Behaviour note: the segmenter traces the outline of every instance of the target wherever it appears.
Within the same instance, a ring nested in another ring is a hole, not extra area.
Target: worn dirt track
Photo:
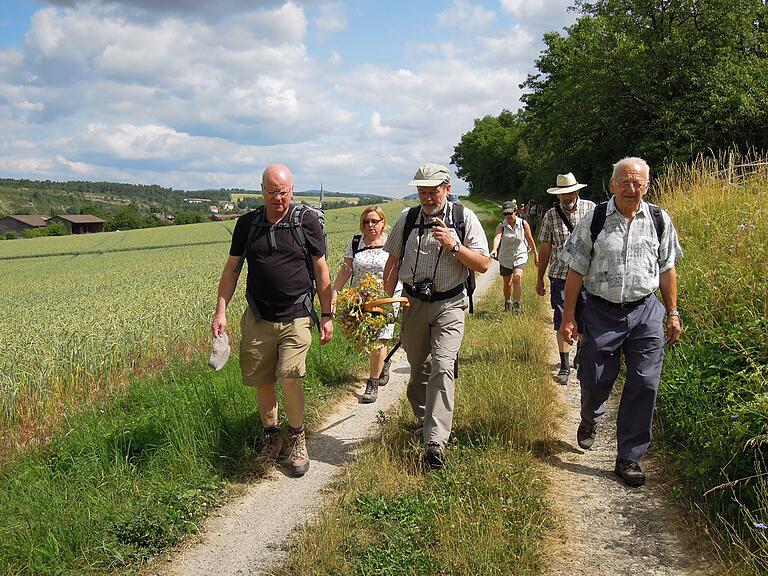
[[[543,574],[556,576],[693,575],[724,574],[723,569],[696,551],[680,521],[680,511],[668,502],[657,466],[650,457],[642,463],[649,480],[639,489],[626,488],[612,473],[615,455],[615,415],[618,393],[613,394],[613,404],[592,450],[584,451],[576,445],[575,432],[579,422],[579,390],[574,370],[567,386],[556,385],[564,418],[557,439],[543,463],[551,482],[550,495],[558,525],[549,538]],[[270,477],[245,486],[243,494],[215,512],[204,524],[200,534],[166,559],[157,561],[146,573],[165,576],[240,575],[270,574],[270,568],[279,564],[283,556],[283,545],[295,528],[313,520],[323,504],[324,491],[342,470],[362,441],[375,431],[377,414],[390,408],[404,396],[408,370],[404,353],[400,351],[394,356],[390,383],[381,389],[377,403],[366,405],[357,403],[361,385],[307,438],[312,467],[304,478],[289,478],[278,468]],[[499,277],[496,261],[488,273],[478,277],[478,297]],[[552,369],[557,366],[557,346],[552,332]]]
[[[639,488],[631,488],[624,485],[613,472],[616,454],[616,416],[621,389],[617,386],[613,393],[601,428],[591,449],[583,451],[576,442],[576,430],[580,421],[580,395],[579,384],[573,368],[567,386],[557,384],[559,400],[564,414],[552,454],[546,459],[551,485],[550,495],[560,524],[552,538],[546,574],[561,576],[623,576],[628,574],[660,576],[713,575],[724,573],[723,568],[697,548],[681,521],[683,511],[672,503],[665,486],[663,472],[650,454],[640,463],[647,476],[646,484]],[[557,345],[552,331],[552,373],[559,368]]]

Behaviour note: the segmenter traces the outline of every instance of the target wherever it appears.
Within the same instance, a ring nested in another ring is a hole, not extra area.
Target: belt
[[[629,302],[615,303],[590,293],[589,294],[589,298],[599,303],[608,307],[623,310],[631,310],[643,304],[653,294],[649,294],[637,300]]]
[[[457,295],[464,291],[464,284],[462,283],[453,288],[443,292],[434,292],[428,300],[426,300],[417,294],[411,285],[407,284],[403,284],[405,292],[410,296],[417,299],[425,301],[434,302],[448,299]]]

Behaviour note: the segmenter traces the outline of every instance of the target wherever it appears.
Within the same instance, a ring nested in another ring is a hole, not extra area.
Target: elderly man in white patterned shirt
[[[648,189],[650,172],[647,162],[639,158],[625,158],[615,164],[610,186],[613,196],[607,203],[599,205],[579,222],[565,245],[561,257],[569,266],[565,290],[565,306],[561,332],[563,340],[571,344],[577,330],[582,336],[578,376],[581,386],[581,422],[576,434],[579,446],[586,450],[592,446],[606,403],[619,372],[621,351],[625,358],[627,373],[617,419],[617,457],[614,472],[629,486],[641,486],[646,480],[639,463],[650,445],[653,414],[662,367],[664,347],[664,319],[666,315],[666,342],[671,345],[680,339],[681,327],[677,303],[676,262],[683,256],[676,232],[668,213],[642,200]],[[589,294],[579,321],[583,324],[577,327],[575,314],[576,302],[583,283]],[[655,296],[655,291],[660,288],[664,305]]]

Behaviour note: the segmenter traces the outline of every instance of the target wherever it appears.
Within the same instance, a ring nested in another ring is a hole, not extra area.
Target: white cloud
[[[317,10],[317,14],[313,20],[314,26],[320,36],[325,37],[342,31],[346,29],[348,24],[346,16],[344,12],[344,5],[340,2],[334,2],[320,5]]]
[[[573,4],[573,0],[501,0],[502,9],[516,19],[520,23],[524,22],[529,26],[536,25],[537,29],[550,30],[559,30],[574,20],[574,15],[568,12],[568,8]]]
[[[472,3],[466,0],[454,0],[453,5],[438,15],[438,23],[444,27],[456,27],[463,31],[467,31],[483,29],[492,23],[496,18],[496,14],[493,10],[489,10],[480,5]]]
[[[32,102],[25,100],[20,102],[15,103],[16,108],[20,110],[31,111],[40,111],[44,110],[45,106],[42,102]]]
[[[370,119],[370,124],[372,132],[376,136],[386,136],[390,134],[392,130],[391,127],[383,125],[382,122],[381,114],[377,112],[372,112]]]
[[[79,162],[75,162],[68,160],[64,157],[60,155],[56,156],[56,161],[63,166],[68,170],[76,174],[87,174],[92,172],[92,167],[85,163]]]

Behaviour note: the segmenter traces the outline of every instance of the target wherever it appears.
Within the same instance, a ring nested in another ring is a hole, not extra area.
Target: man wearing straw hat
[[[565,287],[568,266],[561,258],[561,252],[571,232],[585,214],[595,207],[594,202],[580,198],[578,191],[587,184],[579,184],[571,172],[557,175],[556,186],[548,189],[547,193],[557,196],[558,202],[545,213],[539,237],[540,242],[537,275],[536,291],[541,297],[545,295],[544,277],[549,266],[548,274],[550,285],[550,303],[553,310],[553,318],[554,328],[557,334],[557,341],[560,360],[560,368],[554,379],[561,384],[567,384],[570,374],[570,362],[569,355],[571,346],[563,341],[560,331],[563,314]],[[586,298],[585,292],[580,299]]]
[[[420,205],[402,212],[384,246],[389,255],[384,270],[384,285],[389,296],[393,294],[398,278],[402,281],[409,304],[402,321],[401,338],[411,369],[407,395],[415,415],[421,423],[427,463],[431,469],[444,467],[444,450],[451,431],[454,406],[455,364],[463,337],[465,310],[467,306],[465,283],[469,274],[486,271],[490,265],[488,243],[480,221],[471,209],[447,201],[451,188],[451,177],[447,167],[437,164],[425,164],[419,168],[409,185],[417,187]],[[463,214],[463,242],[457,229],[462,229],[458,214]]]
[[[578,376],[581,386],[581,422],[576,433],[579,446],[584,449],[591,448],[606,408],[606,403],[619,372],[622,352],[625,358],[626,374],[617,420],[617,455],[614,471],[627,486],[638,487],[646,481],[639,463],[651,443],[652,421],[662,367],[666,332],[666,344],[674,344],[682,334],[677,302],[676,262],[683,255],[676,232],[668,213],[643,200],[649,185],[649,166],[642,158],[624,158],[614,165],[610,186],[613,197],[606,203],[601,203],[577,225],[563,249],[562,257],[569,267],[566,283],[564,312],[561,330],[564,341],[570,344],[576,331],[582,334]],[[576,317],[576,302],[583,285],[589,293],[581,316]],[[663,304],[654,294],[660,288]]]

